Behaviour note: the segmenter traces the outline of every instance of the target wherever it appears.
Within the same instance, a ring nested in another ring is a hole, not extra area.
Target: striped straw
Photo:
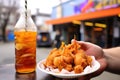
[[[27,28],[27,0],[25,0],[25,22],[26,20],[25,25]]]

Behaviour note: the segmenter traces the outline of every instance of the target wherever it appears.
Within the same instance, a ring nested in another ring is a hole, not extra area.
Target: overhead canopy
[[[86,13],[79,14],[67,17],[60,18],[46,21],[47,24],[61,24],[71,22],[75,20],[86,20],[90,19],[101,18],[110,16],[114,16],[120,14],[120,7],[116,7],[118,8],[112,8],[108,9],[100,10],[94,12]]]

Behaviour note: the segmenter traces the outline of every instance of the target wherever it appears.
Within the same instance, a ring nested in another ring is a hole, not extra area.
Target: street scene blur
[[[93,43],[103,48],[108,48],[120,46],[120,0],[28,0],[28,7],[31,11],[31,16],[36,26],[37,30],[37,34],[36,39],[37,39],[36,44],[36,61],[38,62],[43,59],[47,57],[50,51],[54,48],[59,48],[61,44],[61,42],[65,42],[65,44],[70,44],[72,39],[76,36],[76,40],[80,41],[84,41]],[[0,65],[6,64],[15,63],[15,43],[14,28],[20,16],[20,10],[24,10],[25,6],[24,0],[0,0],[0,56]],[[104,73],[99,76],[92,79],[93,80],[119,80],[120,76],[118,75],[107,72],[102,72]]]

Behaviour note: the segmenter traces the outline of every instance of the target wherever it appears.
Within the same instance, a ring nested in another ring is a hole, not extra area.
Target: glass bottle
[[[28,11],[24,11],[22,12],[20,17],[14,28],[15,42],[15,66],[16,72],[21,73],[29,73],[35,71],[36,67],[36,43],[37,29],[31,17],[31,13],[30,10],[26,10]]]
[[[26,73],[18,73],[16,72],[15,76],[15,80],[36,80],[36,72]]]

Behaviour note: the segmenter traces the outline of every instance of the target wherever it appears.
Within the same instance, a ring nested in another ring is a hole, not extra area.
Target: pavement
[[[14,44],[15,43],[11,42],[6,43],[0,42],[0,65],[14,63],[15,59],[15,55]],[[103,72],[101,75],[90,80],[120,80],[120,75],[113,74],[108,72]],[[37,50],[37,54],[36,52],[37,59],[36,57],[37,61],[38,62],[43,59],[46,58],[52,48],[38,47]]]
[[[15,62],[14,61],[14,44],[10,42],[11,43],[6,43],[0,42],[0,56],[1,54],[0,59],[0,64],[7,64]]]

